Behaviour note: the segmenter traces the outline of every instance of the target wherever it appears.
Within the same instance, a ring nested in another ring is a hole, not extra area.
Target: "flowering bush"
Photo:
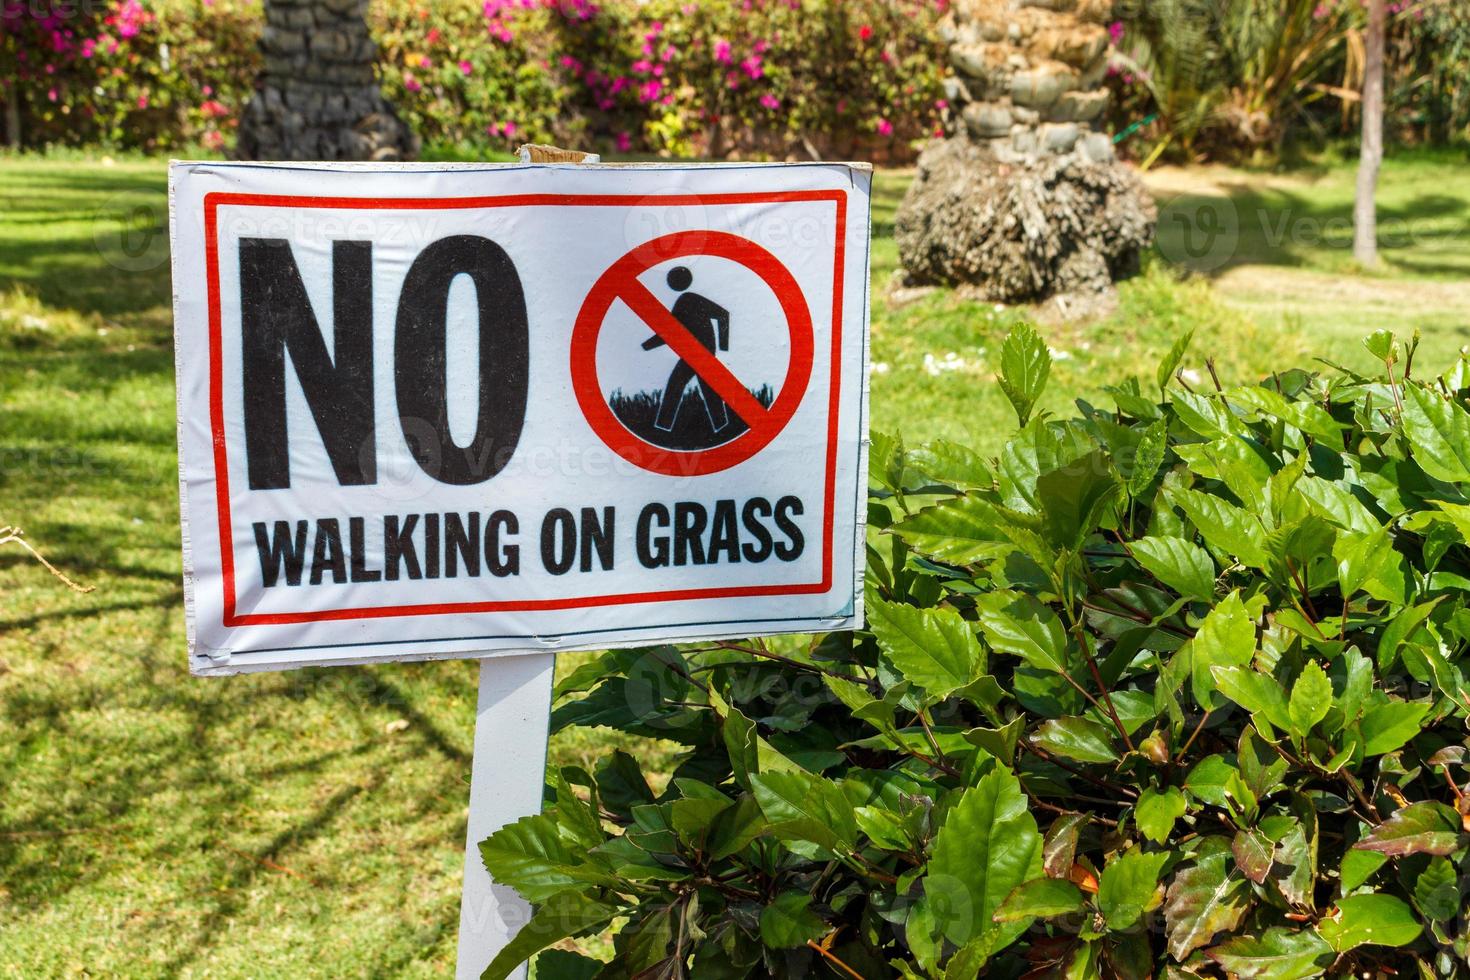
[[[427,145],[450,146],[467,153],[483,147],[507,149],[528,139],[579,145],[584,126],[571,79],[556,67],[555,11],[537,3],[512,0],[472,0],[425,5],[395,0],[376,4],[370,9],[371,27],[379,43],[383,92]]]
[[[394,0],[373,7],[374,27],[385,51],[385,89],[427,142],[509,147],[526,139],[560,141],[605,151],[703,155],[823,155],[859,152],[880,157],[908,155],[912,142],[930,134],[939,103],[943,53],[935,28],[945,0],[758,0],[699,4],[669,0],[613,0],[599,5],[583,0],[489,0],[422,8]]]
[[[122,0],[100,4],[81,1],[49,4],[8,0],[0,11],[0,99],[14,106],[21,121],[19,137],[28,145],[96,142],[157,150],[194,142],[216,150],[232,142],[236,118],[251,90],[259,62],[255,44],[262,10],[258,0],[169,0],[163,3]]]
[[[385,93],[428,144],[470,154],[534,139],[623,153],[789,156],[860,154],[881,159],[908,156],[917,140],[930,134],[938,113],[943,54],[935,26],[947,0],[745,0],[700,4],[670,0],[454,0],[430,5],[404,0],[376,0],[368,14],[381,50],[381,75]],[[20,107],[23,140],[31,145],[98,141],[150,149],[193,143],[227,150],[237,117],[250,93],[261,61],[254,45],[262,18],[260,0],[115,0],[97,5],[1,0],[0,99]]]

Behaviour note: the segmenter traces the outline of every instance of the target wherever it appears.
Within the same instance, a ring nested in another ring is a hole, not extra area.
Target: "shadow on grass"
[[[1261,190],[1242,183],[1227,185],[1223,194],[1190,193],[1161,198],[1156,248],[1171,263],[1213,278],[1238,267],[1252,265],[1318,269],[1351,264],[1354,229],[1352,200],[1324,202],[1304,193],[1278,189]],[[1470,253],[1460,261],[1444,261],[1444,254],[1470,239],[1470,200],[1450,194],[1426,191],[1401,204],[1379,204],[1377,216],[1380,253],[1387,264],[1405,273],[1427,276],[1459,276],[1470,272]]]
[[[156,175],[73,165],[6,165],[4,185],[0,192],[0,219],[0,290],[20,284],[49,307],[110,316],[137,313],[168,305],[170,298],[166,170],[160,161]]]

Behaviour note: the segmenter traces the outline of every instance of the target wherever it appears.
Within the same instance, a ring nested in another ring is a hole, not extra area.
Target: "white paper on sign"
[[[852,628],[861,624],[866,448],[866,363],[870,169],[857,165],[413,165],[174,163],[170,172],[185,570],[191,669],[203,674],[333,663],[355,663]]]

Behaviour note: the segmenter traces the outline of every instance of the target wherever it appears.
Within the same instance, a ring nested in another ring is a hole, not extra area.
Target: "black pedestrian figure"
[[[729,350],[729,312],[703,295],[685,292],[692,283],[692,274],[688,268],[679,265],[667,274],[667,284],[681,294],[672,308],[673,315],[705,349],[712,353]],[[729,422],[727,405],[706,381],[682,357],[672,370],[663,393],[655,424],[660,429],[666,432],[672,431],[687,387],[691,380],[697,380],[713,432],[720,432]],[[652,350],[667,343],[662,337],[656,334],[641,344],[644,350]]]

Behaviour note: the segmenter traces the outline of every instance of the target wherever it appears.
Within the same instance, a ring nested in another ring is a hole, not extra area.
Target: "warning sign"
[[[869,171],[850,165],[683,166],[296,166],[206,163],[171,168],[180,447],[191,668],[200,673],[614,645],[846,628],[860,623]]]
[[[571,370],[580,405],[592,426],[609,446],[634,464],[667,475],[712,474],[751,458],[774,439],[794,415],[811,379],[813,352],[812,320],[799,284],[777,258],[755,242],[725,232],[689,230],[642,244],[614,263],[594,285],[579,314],[572,341]],[[614,304],[621,304],[653,332],[639,347],[645,352],[667,347],[671,357],[643,359],[648,384],[636,391],[607,390],[598,373],[598,338]],[[774,320],[760,318],[740,276],[730,274],[729,263],[752,275],[774,296],[781,315]],[[732,312],[705,292],[721,294],[732,307],[740,341],[733,350],[753,352],[744,359],[759,377],[742,381],[720,355],[732,351]],[[655,268],[668,267],[663,281],[676,296],[670,309],[641,279]],[[699,289],[695,289],[694,265],[701,269]]]

